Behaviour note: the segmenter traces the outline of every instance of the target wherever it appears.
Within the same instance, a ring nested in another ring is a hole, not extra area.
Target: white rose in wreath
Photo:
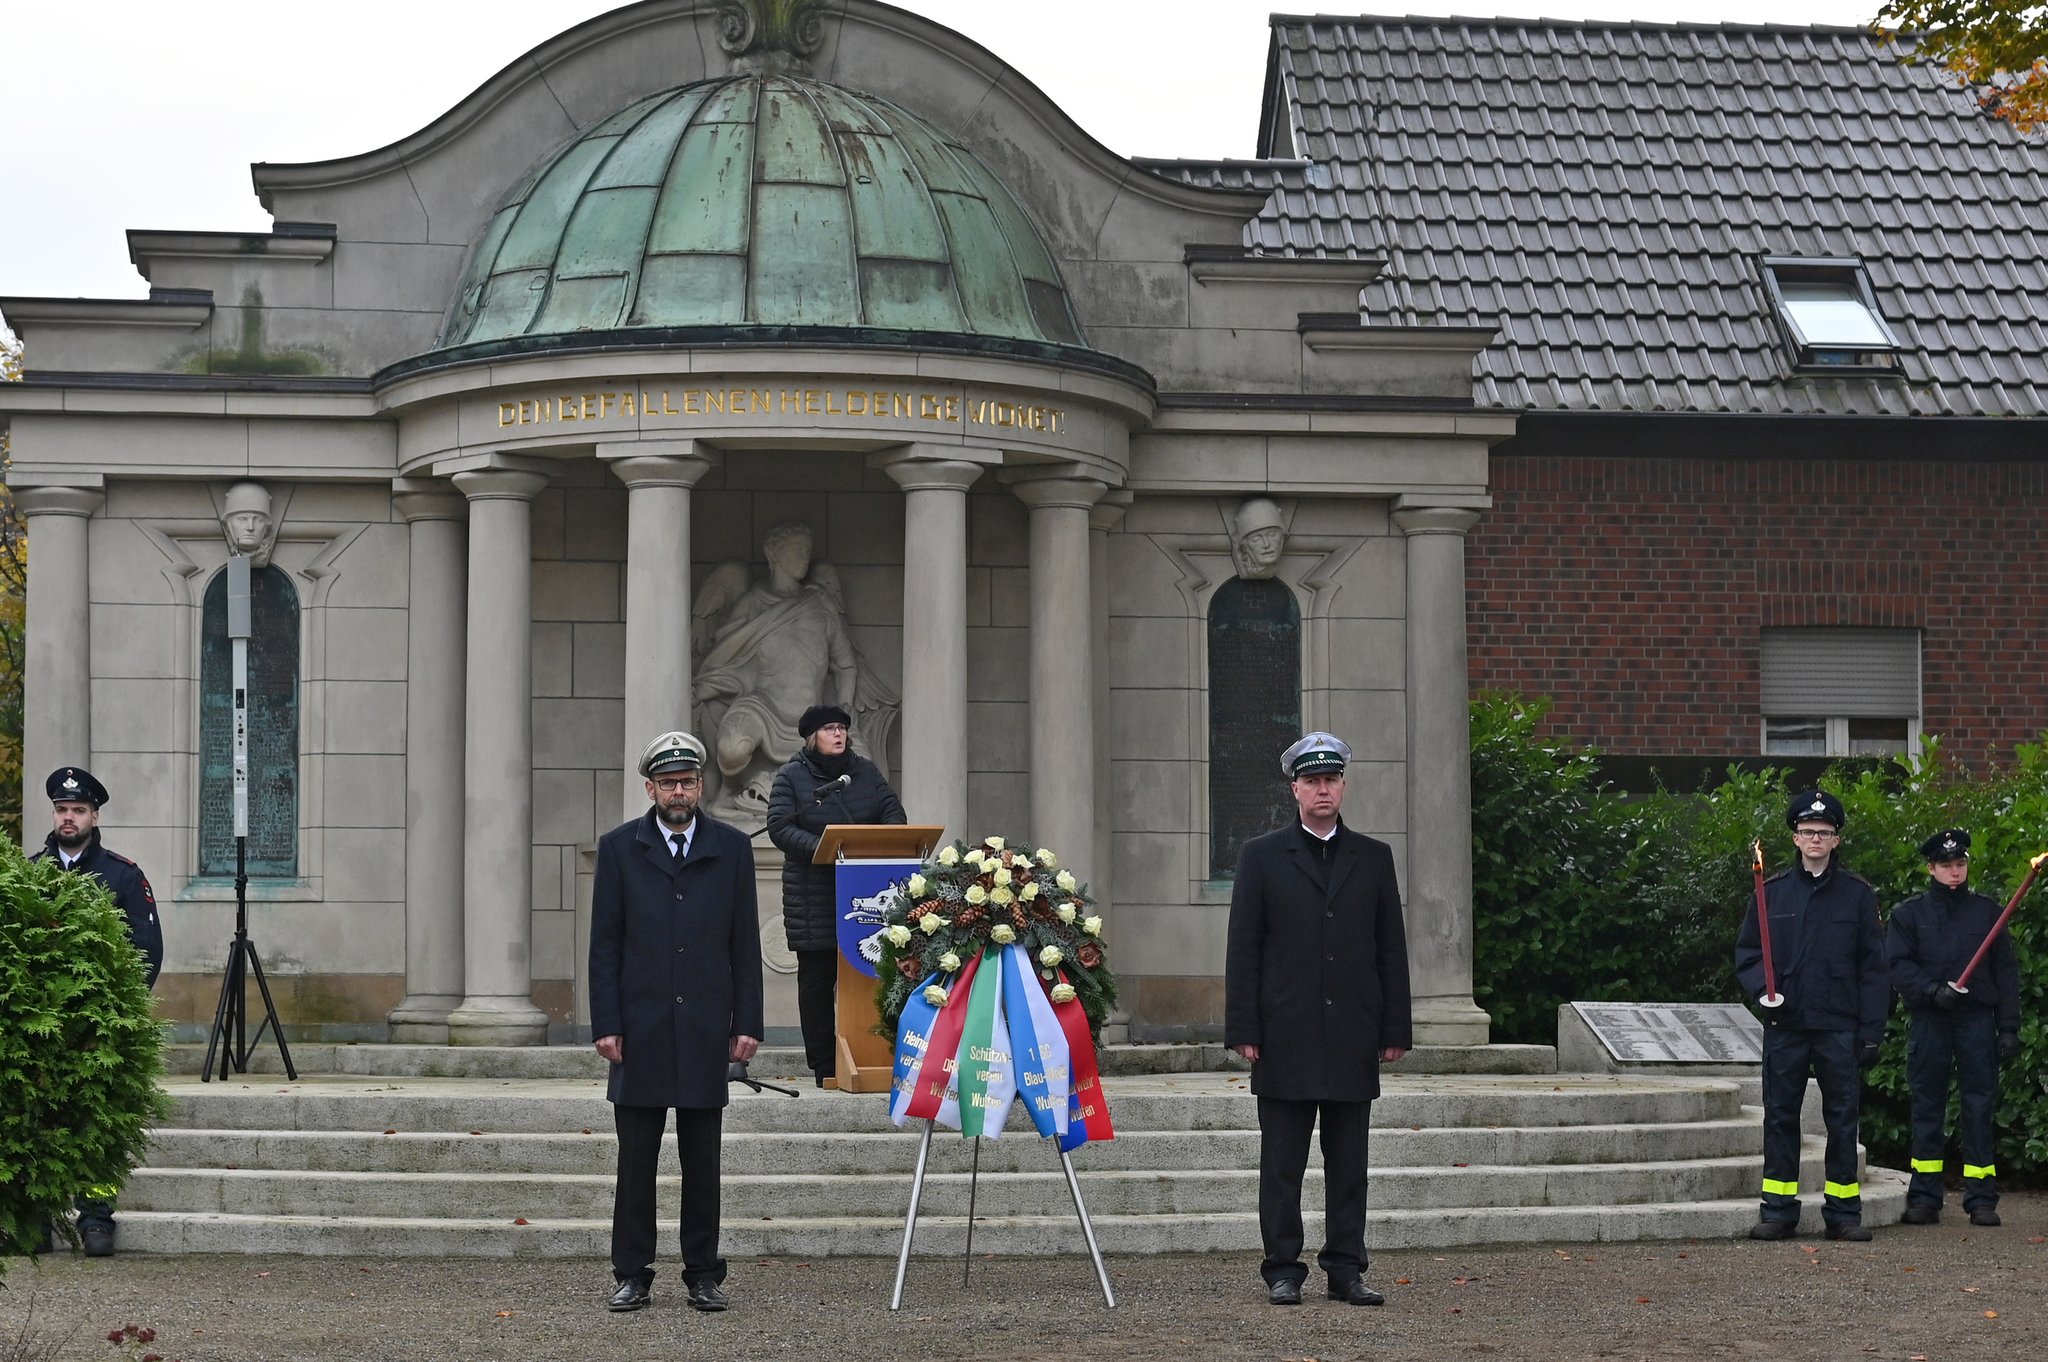
[[[948,919],[942,917],[935,913],[926,913],[919,919],[918,926],[928,935],[934,934],[949,923]]]
[[[1056,910],[1057,917],[1063,924],[1071,924],[1077,916],[1076,910],[1071,903],[1063,903]]]
[[[913,938],[910,928],[904,925],[899,924],[887,928],[887,935],[891,944],[899,948],[908,945]]]
[[[1070,872],[1066,870],[1060,870],[1055,878],[1055,882],[1061,890],[1071,893],[1076,890],[1077,882]]]
[[[906,886],[909,895],[913,898],[921,898],[926,892],[928,886],[924,876],[920,873],[915,873],[909,879]]]
[[[982,886],[977,883],[969,886],[964,895],[964,899],[969,905],[978,906],[987,901],[988,893]]]
[[[1049,992],[1050,1000],[1057,1004],[1061,1004],[1073,1001],[1077,995],[1073,985],[1066,983],[1058,983]],[[927,993],[934,991],[928,988]]]
[[[1006,924],[998,924],[991,930],[991,940],[1000,945],[1007,945],[1013,943],[1016,938],[1015,930]]]
[[[934,1006],[943,1006],[948,998],[947,990],[937,985],[929,985],[924,989],[923,994],[925,1001]]]
[[[1026,903],[1035,899],[1040,895],[1040,885],[1034,881],[1024,885],[1020,892],[1020,896]]]
[[[985,845],[992,851],[1001,851],[1005,845],[1004,838],[997,836],[991,836],[985,839]]]
[[[1005,867],[998,867],[994,872],[992,878],[993,884],[997,886],[1006,886],[1012,883],[1012,875],[1009,869]]]
[[[941,850],[937,857],[938,864],[949,867],[958,865],[962,859],[960,853],[954,848],[949,846]]]
[[[1048,945],[1041,950],[1038,957],[1040,964],[1048,968],[1054,967],[1060,964],[1065,957],[1063,951],[1057,946]]]
[[[1053,852],[1044,848],[1039,848],[1034,854],[1034,858],[1040,866],[1046,869],[1053,869],[1057,867],[1057,860]]]
[[[938,963],[941,971],[947,973],[957,972],[963,964],[956,953],[949,951],[942,955]]]
[[[1099,936],[1102,928],[1102,918],[1098,916],[1090,916],[1083,921],[1082,928],[1088,935]]]

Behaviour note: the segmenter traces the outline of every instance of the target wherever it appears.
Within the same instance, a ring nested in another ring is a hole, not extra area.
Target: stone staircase
[[[122,1251],[353,1254],[386,1257],[606,1257],[615,1147],[597,1059],[585,1048],[500,1052],[364,1045],[298,1054],[299,1082],[253,1073],[204,1084],[190,1071],[166,1082],[174,1109],[121,1198]],[[1758,1111],[1743,1107],[1735,1080],[1498,1073],[1392,1076],[1374,1109],[1371,1243],[1389,1249],[1535,1240],[1594,1241],[1736,1235],[1753,1222],[1761,1140]],[[899,1245],[918,1136],[888,1125],[880,1097],[805,1088],[798,1099],[738,1090],[725,1118],[723,1248],[730,1257],[894,1253]],[[1073,1159],[1105,1254],[1256,1249],[1257,1114],[1242,1073],[1194,1071],[1126,1074],[1105,1079],[1119,1138],[1079,1149]],[[1005,1138],[981,1142],[975,1249],[1004,1254],[1079,1253],[1084,1247],[1057,1158],[1015,1114]],[[964,1246],[972,1143],[943,1130],[935,1137],[916,1246],[921,1253],[959,1253]],[[1904,1177],[1875,1168],[1864,1173],[1866,1219],[1894,1221],[1903,1205]],[[761,1077],[802,1067],[796,1054],[770,1050],[753,1067]],[[1809,1139],[1801,1184],[1820,1186],[1819,1143]],[[1319,1205],[1322,1173],[1312,1160],[1306,1204]],[[664,1167],[664,1196],[674,1197],[672,1143]],[[1806,1218],[1818,1230],[1817,1197]]]

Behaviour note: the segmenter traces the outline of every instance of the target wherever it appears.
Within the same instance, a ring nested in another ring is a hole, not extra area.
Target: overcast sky
[[[141,297],[147,289],[126,258],[126,229],[267,230],[269,222],[250,189],[250,162],[318,160],[368,151],[420,129],[510,61],[564,29],[616,6],[615,0],[354,0],[340,6],[231,0],[182,5],[160,0],[0,0],[0,296]],[[904,6],[964,32],[1018,68],[1111,150],[1128,155],[1211,157],[1253,154],[1270,12],[1346,11],[1341,0],[1291,5],[1264,0],[901,0]],[[1396,0],[1374,12],[1697,22],[1863,24],[1878,0],[1537,0],[1529,4]]]

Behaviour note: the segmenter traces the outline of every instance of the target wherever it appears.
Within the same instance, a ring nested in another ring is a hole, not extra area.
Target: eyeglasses
[[[702,778],[697,775],[672,778],[653,778],[652,783],[659,792],[672,793],[698,788],[702,785]]]
[[[1796,838],[1805,838],[1823,840],[1833,840],[1839,838],[1840,832],[1830,829],[1795,829],[1792,835]]]

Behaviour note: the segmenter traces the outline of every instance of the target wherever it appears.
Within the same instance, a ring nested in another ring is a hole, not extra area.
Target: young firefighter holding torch
[[[1998,1095],[1998,1065],[2018,1055],[2020,1014],[2016,955],[1997,902],[1968,888],[1970,833],[1950,828],[1928,838],[1919,849],[1931,875],[1928,889],[1898,905],[1891,918],[1887,943],[1893,985],[1910,1010],[1907,1073],[1910,1094],[1912,1174],[1902,1223],[1920,1225],[1937,1224],[1944,1196],[1945,1114],[1952,1073],[1959,1090],[1959,1133],[1963,1165],[1963,1206],[1974,1226],[1999,1226],[1992,1123]]]
[[[1861,1071],[1876,1060],[1891,997],[1874,888],[1836,863],[1844,810],[1836,797],[1815,789],[1797,797],[1786,811],[1799,862],[1764,881],[1760,845],[1756,851],[1758,891],[1741,924],[1735,948],[1735,973],[1746,994],[1758,1002],[1764,1022],[1762,1097],[1765,1112],[1761,1212],[1750,1237],[1771,1240],[1791,1238],[1799,1220],[1800,1114],[1809,1074],[1818,1080],[1826,1132],[1823,1218],[1827,1240],[1868,1241],[1872,1233],[1862,1226],[1858,1158]]]

